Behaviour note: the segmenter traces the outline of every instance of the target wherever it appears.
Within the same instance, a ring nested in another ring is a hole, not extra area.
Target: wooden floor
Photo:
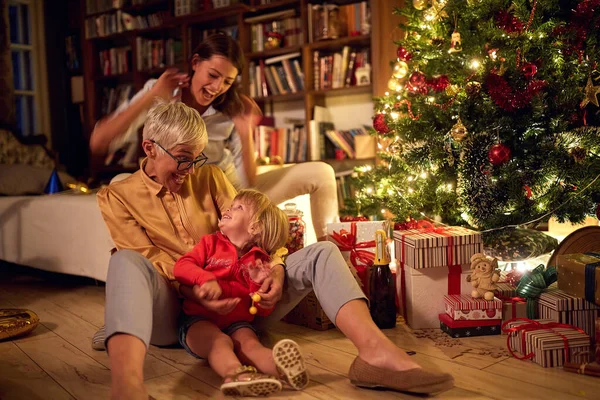
[[[47,273],[0,263],[0,308],[29,308],[41,317],[41,324],[30,336],[10,341],[0,342],[0,399],[80,399],[91,400],[108,398],[110,381],[109,360],[106,353],[92,350],[90,345],[91,337],[103,323],[104,286],[85,279]],[[600,379],[565,372],[561,369],[544,369],[530,362],[505,357],[495,358],[488,355],[468,354],[452,359],[429,338],[416,338],[405,325],[385,332],[400,348],[416,351],[415,359],[424,367],[452,373],[456,381],[455,388],[436,397],[447,399],[553,399],[600,398]],[[280,322],[272,332],[275,337],[290,337],[300,344],[309,364],[311,383],[303,392],[284,391],[273,398],[308,399],[402,399],[415,397],[399,393],[359,389],[351,385],[346,377],[349,366],[356,355],[356,350],[338,330],[319,332]],[[223,398],[219,390],[220,379],[208,366],[188,355],[181,348],[165,349],[152,347],[146,360],[145,371],[146,384],[150,394],[158,399],[186,399]],[[503,348],[505,338],[500,336],[460,339],[470,346]]]

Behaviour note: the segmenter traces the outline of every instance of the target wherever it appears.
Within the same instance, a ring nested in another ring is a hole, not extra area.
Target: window
[[[9,0],[8,5],[12,64],[15,93],[16,126],[18,132],[23,136],[27,136],[42,133],[50,136],[48,119],[45,48],[43,38],[43,0]]]

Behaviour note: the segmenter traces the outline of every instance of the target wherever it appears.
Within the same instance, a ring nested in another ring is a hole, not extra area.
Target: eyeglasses
[[[195,169],[204,165],[209,158],[202,152],[195,160],[181,160],[172,155],[170,152],[157,142],[153,140],[149,140],[155,144],[168,154],[171,158],[177,162],[177,170],[184,171],[190,169],[193,165]]]

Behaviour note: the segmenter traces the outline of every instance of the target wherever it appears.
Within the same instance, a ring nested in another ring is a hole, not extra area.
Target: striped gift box
[[[502,319],[502,308],[503,304],[501,300],[497,298],[493,300],[489,301],[482,299],[475,299],[468,295],[461,294],[463,295],[444,295],[444,305],[446,314],[450,316],[454,320],[498,320]]]
[[[400,263],[416,269],[442,267],[453,265],[469,264],[472,255],[483,252],[481,233],[461,227],[443,227],[441,228],[418,229],[394,231],[395,249],[396,257]]]
[[[524,356],[533,353],[531,360],[543,367],[558,367],[563,365],[567,361],[580,364],[589,361],[590,336],[579,331],[572,327],[548,327],[548,328],[525,330],[514,332],[508,338],[510,348]],[[551,324],[555,322],[547,319],[534,321],[522,320],[510,321],[505,324],[509,329],[534,322],[542,324]]]
[[[497,283],[496,285],[497,287],[495,291],[496,296],[509,297],[516,297],[517,295],[516,291],[516,287],[511,285],[507,283]]]
[[[585,331],[590,336],[592,345],[596,342],[595,320],[600,314],[600,307],[582,298],[578,298],[553,286],[539,296],[538,305],[539,317],[545,319],[549,319],[559,323],[567,324],[575,326]]]

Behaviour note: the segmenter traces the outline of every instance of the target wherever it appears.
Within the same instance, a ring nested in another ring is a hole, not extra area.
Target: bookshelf
[[[247,64],[256,66],[278,57],[285,58],[291,54],[297,54],[289,63],[277,62],[275,70],[281,66],[288,75],[296,62],[303,75],[295,75],[295,86],[273,90],[267,85],[267,91],[259,94],[251,91],[256,82],[249,67],[241,72],[242,91],[254,98],[263,110],[280,102],[302,102],[306,130],[313,116],[314,106],[324,106],[326,97],[343,96],[360,93],[374,95],[377,79],[387,80],[391,72],[388,61],[381,62],[379,57],[372,57],[371,52],[377,42],[387,40],[386,36],[373,29],[326,40],[315,40],[308,31],[310,10],[309,5],[323,6],[324,2],[316,0],[249,0],[245,1],[225,0],[149,0],[82,0],[81,21],[82,52],[85,87],[85,129],[88,140],[96,122],[106,114],[108,102],[113,95],[111,106],[115,106],[122,91],[132,95],[140,90],[148,79],[158,77],[166,68],[174,66],[185,72],[192,50],[202,38],[203,32],[220,29],[225,29],[240,42],[245,54]],[[371,65],[371,82],[360,87],[354,83],[342,85],[316,87],[314,83],[316,78],[313,60],[316,52],[323,55],[332,55],[345,49],[363,51]],[[260,24],[271,25],[284,30],[288,45],[274,48],[257,47],[257,33],[261,28],[253,27]],[[103,159],[91,159],[90,166],[91,176],[109,176],[121,172],[129,171],[137,166],[105,166]],[[368,0],[371,23],[384,19],[393,12],[384,0]],[[334,0],[326,2],[341,7],[355,7],[358,11],[361,0]],[[181,15],[182,5],[187,8],[188,14]],[[214,8],[217,3],[230,5]],[[281,15],[270,20],[269,15]]]

